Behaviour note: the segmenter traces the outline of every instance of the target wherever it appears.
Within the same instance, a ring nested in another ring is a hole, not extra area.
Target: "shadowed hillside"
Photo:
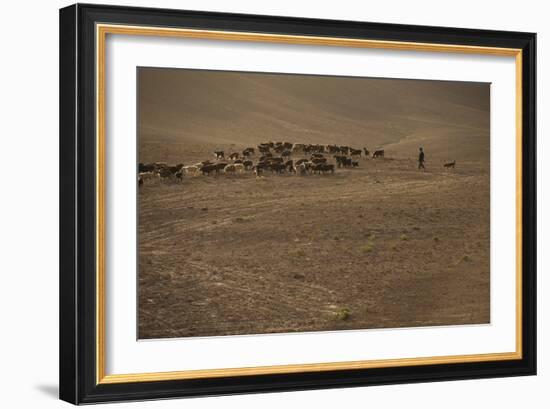
[[[141,143],[167,143],[202,142],[222,147],[233,144],[254,146],[261,141],[284,140],[292,142],[348,144],[354,146],[385,147],[398,157],[415,155],[418,145],[425,145],[431,157],[450,158],[461,160],[489,160],[489,84],[456,82],[404,80],[248,73],[171,69],[140,68],[139,73],[139,128]]]

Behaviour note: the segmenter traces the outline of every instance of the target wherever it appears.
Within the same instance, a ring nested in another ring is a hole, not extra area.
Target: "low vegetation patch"
[[[373,251],[374,249],[374,242],[369,241],[369,242],[361,247],[361,251],[364,253],[369,253]]]
[[[361,251],[364,253],[368,253],[372,252],[375,248],[375,240],[376,236],[374,234],[370,234],[368,237],[368,240],[366,244],[365,244],[361,247]]]
[[[241,217],[236,217],[234,220],[235,222],[240,223],[244,223],[252,221],[254,218],[251,216],[243,216]]]
[[[290,256],[299,258],[307,256],[305,251],[301,249],[296,249],[298,250],[293,250],[289,252],[289,254]]]
[[[334,315],[336,319],[341,321],[345,321],[349,319],[351,314],[349,310],[350,309],[343,307],[345,308],[341,308],[334,312]]]

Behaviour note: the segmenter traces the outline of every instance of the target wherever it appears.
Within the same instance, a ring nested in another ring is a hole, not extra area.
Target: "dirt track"
[[[444,171],[441,164],[427,164],[428,172],[417,172],[415,162],[409,159],[388,158],[383,160],[361,159],[359,169],[339,170],[334,176],[269,176],[259,180],[251,173],[239,176],[186,177],[182,183],[146,183],[139,191],[139,338],[154,338],[390,327],[489,323],[489,175],[486,166],[476,162],[460,162],[455,171]],[[192,156],[210,152],[210,146],[191,149]],[[147,152],[157,154],[151,147]]]

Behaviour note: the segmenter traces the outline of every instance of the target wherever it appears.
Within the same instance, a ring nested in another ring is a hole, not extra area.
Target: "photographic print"
[[[138,67],[138,177],[138,338],[143,339],[476,324],[490,323],[490,83],[485,83],[199,70]]]

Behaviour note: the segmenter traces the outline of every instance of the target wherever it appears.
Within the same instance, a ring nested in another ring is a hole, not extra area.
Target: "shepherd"
[[[424,152],[422,147],[420,147],[419,150],[418,164],[418,168],[419,170],[421,169],[425,170],[424,161],[425,163],[425,157]]]

